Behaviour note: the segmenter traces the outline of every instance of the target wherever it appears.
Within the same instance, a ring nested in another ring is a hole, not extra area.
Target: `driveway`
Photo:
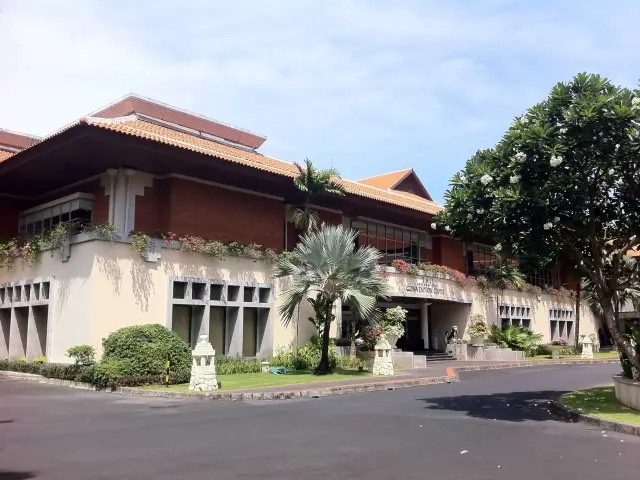
[[[566,423],[548,414],[546,402],[567,391],[605,384],[620,367],[615,365],[548,367],[463,373],[461,383],[313,399],[285,401],[230,402],[131,397],[69,389],[0,377],[0,479],[208,479],[391,479],[515,479],[524,480],[557,479],[636,479],[640,470],[640,438],[610,433],[582,424]]]

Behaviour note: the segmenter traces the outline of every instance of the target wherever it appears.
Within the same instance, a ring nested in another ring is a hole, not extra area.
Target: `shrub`
[[[359,358],[352,359],[346,356],[337,357],[337,366],[341,368],[362,369],[366,368],[366,364],[363,359]]]
[[[106,364],[115,360],[123,363],[110,365],[100,372],[108,377],[115,372],[120,372],[121,376],[145,376],[164,375],[166,368],[165,363],[168,358],[172,372],[178,372],[190,370],[192,359],[190,346],[185,342],[174,332],[159,324],[126,327],[111,333],[103,342],[103,354],[102,363]]]
[[[519,351],[524,351],[526,356],[530,356],[534,355],[542,336],[525,327],[515,326],[510,326],[504,329],[494,325],[491,330],[489,338],[490,341],[504,347]]]
[[[536,351],[535,353],[536,355],[547,356],[551,356],[552,354],[552,349],[547,345],[539,345],[536,347]]]
[[[76,365],[90,365],[95,363],[95,350],[92,346],[86,345],[80,345],[69,348],[66,353],[67,356],[73,359]]]
[[[302,368],[307,368],[309,369],[317,367],[320,362],[322,351],[322,338],[318,335],[313,335],[307,344],[298,351],[298,362],[301,362],[296,366],[307,365]],[[335,345],[335,341],[331,340],[329,342],[329,358],[330,368],[335,368],[336,366],[337,357],[334,349]]]
[[[34,364],[43,364],[46,362],[46,358],[44,356],[41,356],[34,358],[33,361]]]
[[[25,363],[27,360],[25,356],[22,356],[16,359],[17,362]]]
[[[559,354],[562,355],[573,355],[577,354],[577,351],[575,346],[567,346],[559,349]]]
[[[472,338],[481,336],[484,337],[489,333],[489,328],[488,324],[484,321],[484,316],[480,314],[475,314],[470,317],[470,323],[468,329],[468,333]]]
[[[250,373],[260,373],[262,368],[261,359],[253,357],[225,356],[216,356],[215,359],[216,373],[219,375],[235,374]]]
[[[566,340],[562,339],[554,339],[551,344],[555,346],[567,346],[568,342]]]

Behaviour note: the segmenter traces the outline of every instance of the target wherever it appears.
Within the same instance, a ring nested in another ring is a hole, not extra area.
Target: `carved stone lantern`
[[[589,336],[588,335],[584,335],[581,341],[582,349],[581,359],[582,358],[587,359],[592,359],[594,358],[593,349],[593,344]]]
[[[392,349],[391,345],[384,334],[379,336],[380,337],[374,348],[375,354],[372,371],[373,375],[383,375],[387,376],[394,375],[392,356]]]
[[[209,391],[218,389],[218,384],[216,376],[215,361],[215,351],[212,346],[208,341],[208,335],[201,335],[197,344],[192,353],[193,360],[192,365],[189,389],[191,391]]]

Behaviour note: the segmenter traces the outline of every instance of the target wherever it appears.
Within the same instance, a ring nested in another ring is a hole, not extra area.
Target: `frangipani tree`
[[[446,209],[440,218],[440,225],[456,236],[464,239],[491,238],[504,253],[530,266],[542,266],[561,260],[581,276],[592,281],[593,295],[599,304],[615,342],[636,368],[636,377],[640,368],[640,355],[636,354],[628,337],[621,334],[618,313],[621,296],[637,290],[640,284],[639,265],[624,258],[627,252],[640,244],[637,234],[640,230],[640,91],[618,87],[599,75],[579,74],[570,83],[557,83],[547,99],[516,119],[495,148],[477,152],[454,178],[446,195]]]
[[[357,232],[340,226],[324,226],[319,230],[311,230],[302,235],[301,239],[292,253],[292,258],[281,257],[274,269],[273,274],[275,278],[292,277],[292,284],[282,292],[281,301],[278,311],[284,324],[288,326],[300,303],[310,294],[324,298],[326,308],[325,323],[322,334],[322,357],[316,371],[319,375],[331,372],[328,355],[330,327],[333,307],[339,299],[365,320],[376,316],[376,299],[388,297],[390,288],[377,264],[382,256],[378,250],[368,246],[356,248]]]

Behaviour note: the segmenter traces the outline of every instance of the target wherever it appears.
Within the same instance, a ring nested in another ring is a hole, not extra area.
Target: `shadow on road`
[[[35,472],[16,472],[4,471],[0,470],[0,480],[25,480],[29,479],[36,478]]]
[[[547,421],[552,420],[569,421],[555,415],[549,402],[568,392],[550,391],[538,391],[536,392],[515,392],[481,395],[427,398],[420,400],[428,404],[426,408],[433,410],[463,412],[470,417],[492,420],[498,420],[514,422],[533,421]]]

